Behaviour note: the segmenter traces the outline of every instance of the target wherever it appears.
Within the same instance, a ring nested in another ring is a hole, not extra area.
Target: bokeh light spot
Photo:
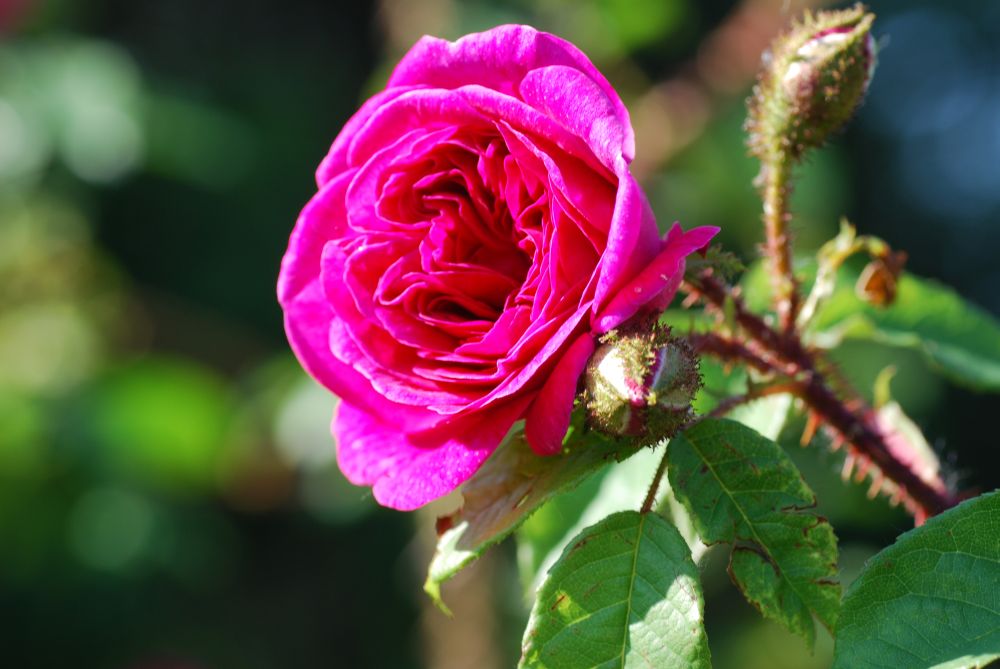
[[[74,553],[81,562],[98,569],[113,571],[122,569],[134,562],[142,553],[152,533],[154,522],[154,515],[149,505],[143,498],[126,491],[110,488],[99,488],[91,491],[82,496],[72,509],[68,527],[70,545]]]

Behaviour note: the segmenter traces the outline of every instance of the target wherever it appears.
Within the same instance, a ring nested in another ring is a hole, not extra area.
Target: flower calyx
[[[647,322],[621,328],[606,335],[588,365],[586,373],[586,404],[588,420],[595,429],[612,436],[650,437],[655,440],[672,436],[690,419],[692,399],[701,386],[697,355],[684,340],[671,336],[669,327]]]

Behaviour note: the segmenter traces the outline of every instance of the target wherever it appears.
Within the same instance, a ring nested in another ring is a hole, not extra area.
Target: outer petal
[[[333,425],[333,432],[337,442],[338,463],[347,478],[357,485],[372,485],[375,499],[382,505],[401,510],[412,510],[451,492],[473,475],[498,446],[512,425],[522,414],[530,398],[525,397],[505,404],[491,407],[489,411],[477,412],[452,419],[435,416],[437,423],[423,429],[413,430],[411,425],[390,413],[381,414],[394,419],[391,424],[384,423],[373,415],[348,403],[340,403]]]
[[[316,173],[317,184],[322,187],[330,180],[349,167],[347,155],[351,142],[371,116],[380,108],[406,92],[420,88],[413,86],[404,86],[389,89],[376,94],[366,101],[361,107],[346,123],[341,131],[335,139],[328,153],[319,166]]]
[[[675,226],[668,235],[664,247],[657,257],[650,263],[627,285],[615,295],[594,321],[595,332],[602,333],[615,327],[632,316],[642,307],[655,299],[662,300],[665,292],[669,292],[668,300],[673,297],[683,275],[686,257],[697,250],[702,248],[719,232],[718,228],[709,226],[696,228],[683,234],[678,234],[679,226]]]
[[[595,83],[609,101],[622,132],[618,149],[628,162],[634,157],[634,135],[627,110],[614,89],[606,79],[578,48],[562,39],[527,26],[504,25],[485,32],[468,35],[454,42],[428,37],[422,38],[398,64],[389,81],[389,86],[420,85],[444,88],[456,88],[469,84],[478,84],[509,95],[516,95],[520,84],[530,71],[549,66],[564,66],[577,70]]]
[[[291,234],[288,247],[282,260],[277,289],[279,301],[286,311],[297,295],[320,276],[322,251],[327,241],[342,236],[347,224],[345,201],[347,189],[355,172],[351,170],[342,174],[322,187],[303,209]]]
[[[608,237],[607,246],[600,262],[598,281],[593,304],[593,312],[595,316],[624,285],[646,267],[656,256],[662,245],[653,213],[642,191],[624,165],[620,165],[619,184],[614,213]]]
[[[593,80],[577,69],[561,65],[552,65],[530,71],[521,82],[520,95],[525,102],[556,120],[572,132],[586,140],[592,151],[607,168],[613,171],[619,160],[623,159],[626,138],[631,130],[626,117],[624,124],[615,106],[615,102]]]
[[[595,349],[594,337],[588,333],[577,338],[570,346],[548,379],[526,414],[525,433],[529,444],[534,451],[540,455],[554,455],[561,451],[563,439],[569,426],[574,398],[577,392],[578,381]]]
[[[278,297],[284,311],[285,330],[291,347],[305,370],[327,388],[347,400],[366,406],[372,406],[384,400],[372,390],[369,383],[352,368],[341,363],[332,355],[329,343],[330,324],[335,316],[323,290],[320,279],[321,257],[326,241],[341,234],[345,224],[344,193],[352,175],[350,171],[327,183],[304,208],[291,236],[288,249],[283,259],[278,282]]]
[[[447,125],[468,126],[484,125],[489,123],[488,119],[464,102],[462,98],[452,91],[419,87],[404,87],[403,93],[389,98],[371,112],[360,127],[349,138],[349,142],[343,149],[348,165],[357,166],[363,165],[376,153],[384,149],[411,131],[416,130],[425,135],[429,130],[443,127]]]
[[[692,249],[686,256],[704,250],[719,231],[720,228],[712,226],[704,226],[693,229],[686,233],[681,229],[679,224],[675,222],[664,237],[664,247],[674,244],[683,244]],[[686,261],[685,266],[679,273],[675,281],[668,285],[652,300],[642,308],[659,312],[665,310],[673,299],[677,289],[682,281],[686,266]],[[690,233],[691,237],[687,237]]]
[[[286,333],[291,346],[303,368],[320,383],[345,401],[379,414],[394,416],[402,423],[420,430],[438,419],[436,414],[430,414],[424,410],[391,402],[373,389],[369,381],[352,366],[342,362],[331,354],[329,343],[332,314],[318,281],[299,293],[294,303],[286,307],[285,322]]]
[[[327,183],[305,207],[291,236],[289,246],[283,259],[278,282],[278,297],[284,311],[285,330],[291,347],[305,370],[327,388],[345,400],[373,411],[386,412],[403,417],[419,428],[428,422],[407,407],[401,409],[373,389],[370,382],[352,365],[345,364],[334,356],[331,345],[331,334],[339,323],[323,287],[321,278],[322,256],[328,240],[343,235],[345,226],[344,193],[355,171],[351,169]]]
[[[452,126],[488,127],[501,121],[523,131],[540,136],[587,163],[596,171],[608,171],[609,176],[613,176],[613,170],[602,165],[585,140],[555,119],[519,99],[478,84],[469,84],[453,90],[435,88],[423,90],[415,89],[398,96],[382,105],[370,115],[346,148],[349,165],[361,165],[374,155],[411,131],[418,130],[423,134],[430,129]]]

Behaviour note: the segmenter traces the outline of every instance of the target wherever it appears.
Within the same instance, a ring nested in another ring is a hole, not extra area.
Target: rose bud
[[[589,420],[598,430],[613,436],[650,436],[656,439],[671,436],[689,419],[692,398],[701,386],[697,357],[684,341],[670,336],[668,328],[656,327],[650,330],[611,334],[593,356],[586,371],[586,399]]]
[[[848,10],[807,15],[803,23],[795,26],[776,43],[769,64],[762,72],[751,103],[751,146],[755,152],[772,149],[776,142],[791,158],[798,158],[809,149],[818,147],[847,122],[863,99],[874,69],[876,50],[870,31],[874,16],[858,5]]]

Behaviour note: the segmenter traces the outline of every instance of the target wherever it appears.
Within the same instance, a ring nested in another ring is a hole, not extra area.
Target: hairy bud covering
[[[875,64],[875,46],[870,31],[874,16],[858,5],[851,9],[808,16],[776,42],[769,63],[763,70],[752,100],[749,126],[752,150],[759,155],[776,147],[796,160],[810,148],[817,148],[848,121],[864,97]]]
[[[689,419],[692,398],[701,385],[696,355],[686,343],[671,336],[668,328],[655,327],[611,334],[591,359],[586,376],[588,417],[597,429],[615,436],[650,436],[656,438],[671,436]]]

